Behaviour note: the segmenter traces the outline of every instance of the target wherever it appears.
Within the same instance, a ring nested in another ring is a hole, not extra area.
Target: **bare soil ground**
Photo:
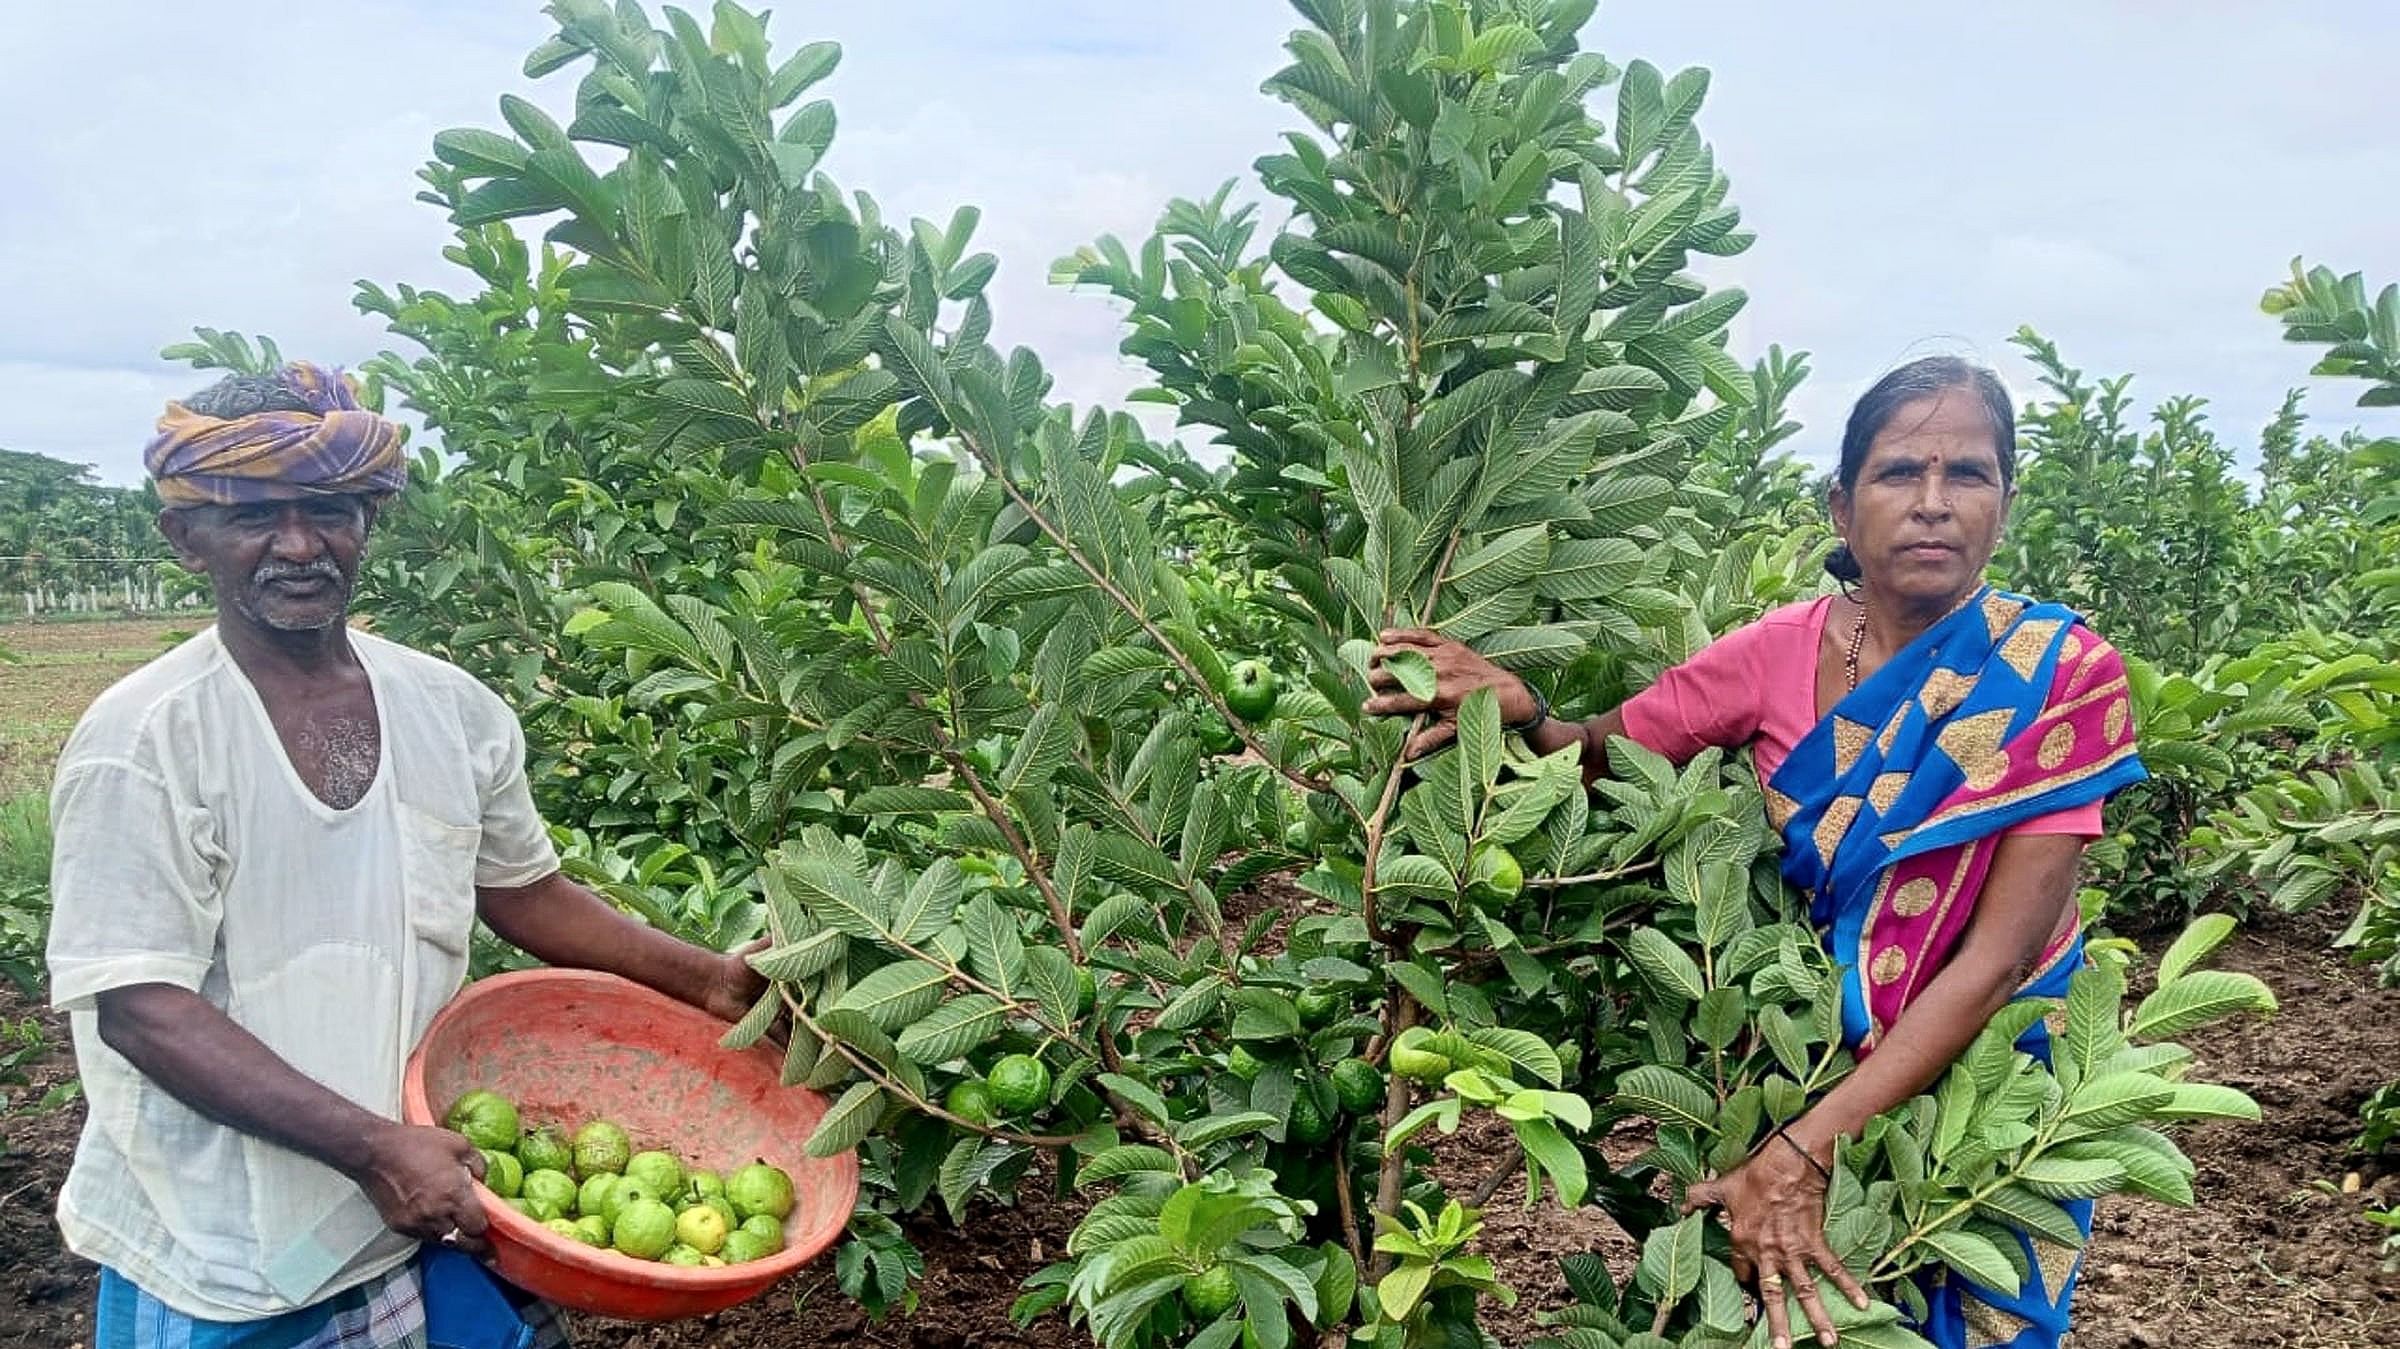
[[[2271,915],[2230,941],[2215,964],[2257,975],[2275,990],[2283,1009],[2272,1018],[2239,1020],[2188,1037],[2206,1078],[2241,1088],[2261,1103],[2263,1123],[2206,1125],[2179,1140],[2198,1167],[2195,1209],[2177,1210],[2139,1199],[2107,1201],[2099,1208],[2077,1322],[2076,1343],[2213,1349],[2247,1346],[2322,1349],[2400,1345],[2400,1276],[2379,1271],[2380,1230],[2360,1218],[2367,1198],[2400,1204],[2400,1151],[2371,1160],[2350,1154],[2364,1098],[2400,1070],[2400,989],[2376,989],[2365,972],[2326,950],[2342,916],[2322,911],[2298,920]],[[2326,1193],[2323,1187],[2356,1173],[2356,1194]]]

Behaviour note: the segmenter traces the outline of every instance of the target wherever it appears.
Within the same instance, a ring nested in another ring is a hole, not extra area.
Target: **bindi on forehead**
[[[1913,469],[1918,471],[1980,469],[1987,473],[1998,472],[1999,457],[1987,430],[1980,434],[1944,431],[1895,437],[1892,441],[1877,443],[1862,468],[1871,475],[1899,469]]]
[[[1992,467],[1996,462],[1996,456],[1988,447],[1964,445],[1902,450],[1876,456],[1874,463],[1877,468],[1890,467],[1934,468],[1939,467]]]

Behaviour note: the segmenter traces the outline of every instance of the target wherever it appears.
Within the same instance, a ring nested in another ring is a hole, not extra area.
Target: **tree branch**
[[[1050,1148],[1070,1147],[1080,1140],[1078,1136],[1022,1134],[965,1119],[917,1095],[883,1069],[873,1059],[826,1032],[810,1017],[786,985],[776,984],[778,995],[797,1024],[851,1064],[858,1072],[915,1109],[950,1124],[993,1139],[1016,1144]]]
[[[1390,1146],[1388,1137],[1413,1106],[1413,1082],[1395,1071],[1388,1074],[1386,1099],[1379,1126],[1385,1145],[1379,1173],[1375,1212],[1389,1216],[1398,1214],[1405,1171],[1406,1148]],[[1417,1023],[1418,1003],[1403,989],[1394,989],[1386,1011],[1387,1043]],[[1372,1274],[1378,1278],[1390,1268],[1390,1257],[1379,1254]]]
[[[1514,1173],[1524,1157],[1521,1143],[1512,1136],[1507,1142],[1492,1166],[1477,1184],[1469,1199],[1469,1207],[1480,1208],[1488,1205],[1499,1190]]]
[[[1087,554],[1035,503],[1006,471],[992,448],[984,447],[953,423],[953,432],[1000,485],[1011,499],[1087,578],[1127,615],[1182,672],[1202,698],[1223,717],[1234,733],[1282,776],[1306,792],[1331,792],[1332,783],[1277,763],[1243,718],[1235,715],[1219,690],[1204,677],[1196,665],[1118,584],[1088,558]]]
[[[1345,1246],[1355,1267],[1363,1277],[1368,1268],[1364,1244],[1355,1209],[1354,1182],[1352,1167],[1353,1155],[1346,1137],[1340,1144],[1337,1155],[1337,1182],[1335,1186],[1338,1212]]]

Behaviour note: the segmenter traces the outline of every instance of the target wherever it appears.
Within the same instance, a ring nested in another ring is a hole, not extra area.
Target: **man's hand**
[[[472,1182],[483,1174],[484,1158],[462,1135],[438,1127],[390,1124],[369,1138],[365,1164],[352,1177],[371,1199],[387,1226],[396,1232],[425,1241],[442,1241],[468,1253],[481,1253],[487,1222]]]
[[[705,992],[699,1005],[703,1010],[720,1019],[730,1022],[739,1021],[767,990],[768,981],[751,966],[747,957],[770,946],[769,940],[762,937],[720,957],[720,969],[716,979]]]
[[[1485,687],[1495,690],[1503,724],[1520,724],[1534,714],[1537,704],[1532,692],[1519,677],[1499,667],[1463,644],[1427,629],[1388,629],[1379,634],[1380,644],[1373,653],[1367,678],[1376,695],[1365,702],[1361,710],[1372,716],[1427,714],[1432,720],[1404,747],[1403,758],[1413,760],[1434,752],[1455,738],[1457,708],[1472,693]],[[1384,663],[1405,652],[1413,652],[1431,663],[1437,684],[1432,699],[1411,695]]]
[[[459,1248],[479,1252],[487,1222],[470,1181],[483,1171],[483,1158],[464,1137],[448,1130],[398,1124],[365,1109],[303,1074],[198,994],[167,984],[135,984],[98,994],[99,1031],[103,1041],[169,1094],[212,1121],[310,1156],[346,1176],[363,1188],[390,1229],[424,1240],[442,1240],[455,1228]]]
[[[738,1021],[766,990],[766,980],[749,967],[747,957],[768,944],[761,940],[726,954],[692,944],[631,918],[562,873],[555,872],[524,887],[477,889],[478,913],[498,936],[552,967],[595,970],[620,975],[726,1021]]]

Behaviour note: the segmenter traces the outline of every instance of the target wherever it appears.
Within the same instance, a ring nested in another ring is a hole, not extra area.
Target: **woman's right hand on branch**
[[[1389,716],[1425,715],[1429,721],[1405,746],[1402,757],[1413,761],[1436,751],[1455,739],[1457,707],[1476,690],[1489,688],[1495,691],[1503,724],[1519,724],[1533,717],[1539,705],[1530,688],[1517,676],[1497,666],[1462,643],[1427,629],[1384,629],[1370,661],[1368,680],[1375,694],[1362,705],[1368,715]],[[1430,663],[1436,680],[1432,698],[1421,698],[1409,692],[1387,663],[1404,653],[1413,653]]]

